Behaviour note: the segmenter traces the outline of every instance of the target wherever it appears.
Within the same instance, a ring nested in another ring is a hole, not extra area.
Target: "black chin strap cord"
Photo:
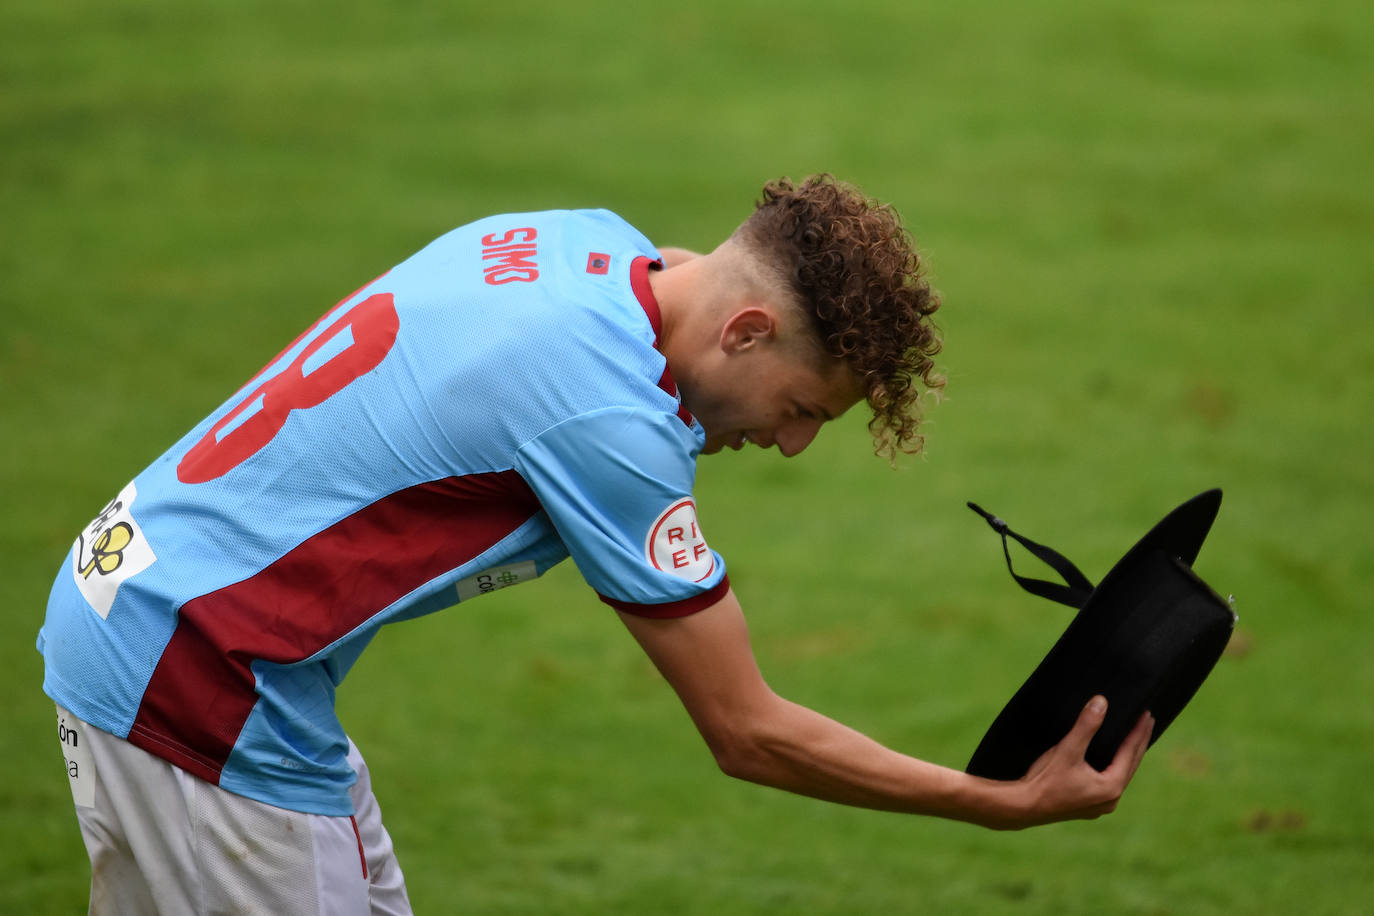
[[[990,527],[1001,536],[1008,569],[1015,581],[1025,590],[1038,596],[1075,608],[1081,608],[1091,593],[1094,587],[1090,580],[1064,556],[1056,551],[1022,536],[1011,530],[1003,520],[984,510],[973,502],[967,502],[968,507],[987,520]],[[1024,577],[1015,572],[1007,543],[1009,535],[1044,563],[1054,569],[1064,580],[1065,584]]]

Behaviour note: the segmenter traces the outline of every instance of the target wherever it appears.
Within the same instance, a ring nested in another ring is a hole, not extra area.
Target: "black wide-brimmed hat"
[[[1101,693],[1109,702],[1106,718],[1087,748],[1086,760],[1103,771],[1144,711],[1152,712],[1155,722],[1150,742],[1155,742],[1197,692],[1226,647],[1237,618],[1231,606],[1196,575],[1191,568],[1219,510],[1222,492],[1213,488],[1176,507],[1128,552],[1096,587],[1061,554],[1011,531],[1004,521],[969,503],[1002,537],[1008,568],[1018,583],[1029,592],[1080,609],[1066,631],[993,722],[968,764],[967,773],[995,779],[1015,780],[1069,732],[1088,700]],[[1063,577],[1066,584],[1022,577],[1013,570],[1006,538],[1014,538]]]

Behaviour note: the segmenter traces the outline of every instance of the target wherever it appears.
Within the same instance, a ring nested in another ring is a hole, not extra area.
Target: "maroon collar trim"
[[[654,333],[653,345],[657,348],[662,328],[661,310],[653,293],[649,278],[649,269],[661,269],[661,262],[652,260],[646,256],[639,256],[633,260],[630,270],[630,279],[633,292],[649,319]]]
[[[630,269],[630,278],[632,290],[649,320],[654,333],[653,347],[658,348],[662,330],[662,317],[660,308],[654,295],[649,280],[649,269],[661,269],[661,262],[652,260],[646,256],[641,256],[634,259]],[[681,402],[676,384],[665,361],[664,371],[658,383],[659,387],[671,396],[680,400],[677,415],[684,424],[690,427],[693,421],[692,415]]]

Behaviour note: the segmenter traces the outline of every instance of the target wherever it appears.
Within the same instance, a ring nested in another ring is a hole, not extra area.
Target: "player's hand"
[[[1099,772],[1085,760],[1086,749],[1106,717],[1107,701],[1099,695],[1088,703],[1065,738],[1039,758],[1016,785],[1022,793],[1021,816],[1007,826],[1013,829],[1071,819],[1090,819],[1112,812],[1135,773],[1148,745],[1155,721],[1147,711],[1123,742],[1106,770]]]

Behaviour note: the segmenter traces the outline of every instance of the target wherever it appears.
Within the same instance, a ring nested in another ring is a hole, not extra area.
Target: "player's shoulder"
[[[602,208],[585,209],[559,209],[539,211],[502,213],[488,216],[460,228],[454,232],[479,235],[486,245],[542,242],[576,247],[586,241],[612,247],[620,251],[635,249],[644,254],[653,256],[657,253],[654,245],[638,228],[614,211]]]
[[[632,247],[643,249],[646,253],[654,251],[653,243],[637,228],[617,213],[608,209],[603,208],[566,211],[569,223],[583,229],[589,234],[600,235],[621,240]]]

